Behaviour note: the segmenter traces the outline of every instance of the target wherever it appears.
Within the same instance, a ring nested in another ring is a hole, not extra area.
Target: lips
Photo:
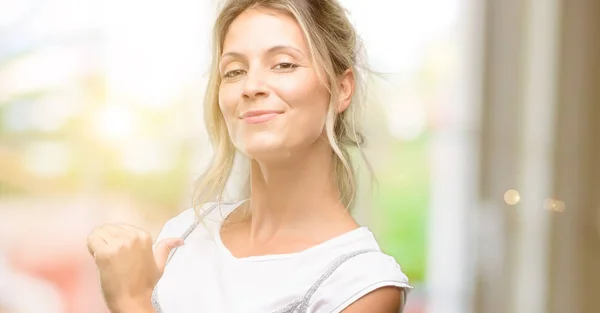
[[[263,123],[269,121],[274,118],[283,113],[284,112],[273,110],[251,110],[253,111],[248,111],[243,114],[242,114],[240,118],[245,122],[249,124],[256,124]]]

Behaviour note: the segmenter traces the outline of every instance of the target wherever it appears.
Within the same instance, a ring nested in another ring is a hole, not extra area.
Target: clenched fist
[[[93,230],[88,237],[87,244],[89,252],[93,256],[97,266],[103,295],[108,307],[112,313],[133,312],[143,313],[148,312],[154,312],[151,305],[151,294],[156,284],[162,275],[168,257],[171,250],[183,244],[183,240],[179,238],[168,238],[158,242],[154,248],[151,236],[146,231],[130,225],[122,224],[106,224]]]

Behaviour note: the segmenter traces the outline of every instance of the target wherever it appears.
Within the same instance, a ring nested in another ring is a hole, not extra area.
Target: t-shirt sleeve
[[[407,278],[394,258],[381,252],[373,252],[357,256],[343,263],[322,283],[309,301],[308,312],[313,313],[336,313],[340,312],[351,304],[365,295],[377,289],[388,286],[393,286],[404,289],[404,296],[406,301],[406,296],[410,289],[412,289]]]

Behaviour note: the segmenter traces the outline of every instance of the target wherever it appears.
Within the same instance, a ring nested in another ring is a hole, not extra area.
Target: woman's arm
[[[361,313],[365,312],[380,313],[400,313],[404,305],[404,289],[399,288],[392,286],[384,287],[375,290],[362,297],[343,310],[342,313]]]

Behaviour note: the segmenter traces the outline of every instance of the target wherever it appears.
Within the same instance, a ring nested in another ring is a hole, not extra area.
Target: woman
[[[88,247],[98,266],[104,297],[112,312],[162,312],[166,313],[231,312],[367,312],[396,313],[402,310],[409,285],[407,279],[393,258],[381,252],[371,232],[355,222],[349,212],[355,193],[355,179],[349,158],[348,147],[360,145],[361,137],[355,130],[353,116],[361,103],[355,92],[358,80],[356,35],[341,6],[334,0],[233,0],[225,4],[214,26],[214,56],[205,105],[205,120],[215,151],[213,162],[201,182],[198,193],[202,206],[184,212],[166,223],[154,247],[148,233],[128,225],[105,225],[94,230],[88,239]],[[220,200],[237,151],[250,160],[249,195],[245,201],[229,203]]]

